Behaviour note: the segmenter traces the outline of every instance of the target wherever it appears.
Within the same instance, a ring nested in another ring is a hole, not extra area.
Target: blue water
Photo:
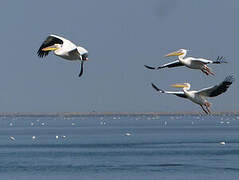
[[[118,115],[106,116],[100,115],[96,116],[48,117],[0,117],[0,179],[7,180],[22,180],[31,179],[38,180],[42,179],[61,180],[65,179],[72,180],[79,179],[90,180],[94,179],[101,180],[120,180],[124,179],[141,180],[169,179],[186,180],[204,180],[209,178],[218,180],[233,179],[239,179],[239,116],[234,115],[220,116],[156,116],[151,115],[139,116],[122,116]],[[225,146],[219,143],[225,141]],[[31,138],[35,135],[35,139]],[[11,136],[15,140],[10,139]]]

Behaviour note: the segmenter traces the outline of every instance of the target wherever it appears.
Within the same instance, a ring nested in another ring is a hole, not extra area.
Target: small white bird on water
[[[17,140],[14,138],[16,137],[11,136],[10,135],[10,139],[13,141]]]
[[[185,49],[180,49],[180,50],[170,53],[164,56],[167,57],[174,56],[178,56],[178,60],[172,61],[174,62],[167,63],[161,66],[156,67],[152,67],[147,65],[144,66],[149,69],[154,69],[156,70],[164,68],[170,68],[182,66],[185,66],[191,69],[198,69],[200,70],[207,75],[212,74],[210,75],[215,75],[207,65],[208,64],[217,64],[226,63],[226,61],[224,61],[224,57],[217,57],[216,61],[206,59],[202,58],[189,57],[185,57],[187,53],[187,50]]]
[[[68,40],[62,37],[55,35],[51,34],[53,35],[48,36],[44,42],[42,44],[39,49],[37,53],[40,58],[42,58],[48,55],[50,51],[53,51],[55,55],[67,60],[74,61],[80,60],[81,62],[81,69],[79,74],[79,78],[83,73],[83,63],[88,60],[88,51],[84,48],[80,46],[76,46],[75,44]]]
[[[126,134],[125,132],[125,136],[131,136],[131,133],[127,132]]]
[[[222,145],[224,145],[227,144],[223,141],[219,143]]]

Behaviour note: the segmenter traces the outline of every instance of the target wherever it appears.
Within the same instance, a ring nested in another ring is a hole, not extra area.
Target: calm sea
[[[48,179],[55,180],[121,180],[125,179],[136,180],[154,180],[158,179],[169,180],[196,180],[215,179],[220,180],[231,179],[239,179],[239,116],[232,115],[218,116],[201,116],[197,115],[177,116],[179,115],[165,116],[148,115],[140,116],[114,115],[106,116],[101,115],[97,116],[47,117],[36,117],[0,117],[0,180],[25,180],[29,179],[38,180]]]

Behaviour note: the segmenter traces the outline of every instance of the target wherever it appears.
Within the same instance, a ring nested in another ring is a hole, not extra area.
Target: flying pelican
[[[229,87],[233,82],[234,80],[234,78],[231,74],[224,79],[224,81],[217,85],[202,89],[198,91],[195,91],[191,90],[190,92],[190,85],[189,83],[185,83],[173,84],[172,87],[183,88],[183,91],[165,91],[161,89],[158,88],[155,84],[151,83],[152,87],[157,91],[161,93],[171,94],[184,98],[186,98],[199,105],[200,105],[204,112],[207,114],[211,113],[211,112],[210,108],[211,104],[206,98],[207,97],[214,97],[226,92]]]
[[[80,60],[81,62],[81,69],[79,74],[79,78],[83,73],[83,63],[88,60],[88,51],[84,48],[80,46],[76,46],[75,44],[68,40],[62,37],[55,35],[51,34],[53,35],[48,36],[44,42],[42,44],[39,49],[37,53],[40,58],[42,58],[48,55],[50,51],[53,51],[55,55],[59,56],[62,58],[72,61]]]
[[[167,57],[174,56],[178,56],[178,60],[176,60],[172,62],[157,67],[153,67],[145,65],[146,68],[151,69],[156,69],[156,70],[168,67],[169,68],[181,66],[185,66],[192,69],[198,69],[200,70],[207,75],[212,74],[210,75],[215,75],[207,65],[208,64],[215,64],[228,63],[225,61],[223,56],[219,57],[219,55],[216,60],[216,61],[204,59],[203,58],[185,57],[187,53],[187,50],[185,49],[180,49],[180,50],[170,53],[164,56]]]

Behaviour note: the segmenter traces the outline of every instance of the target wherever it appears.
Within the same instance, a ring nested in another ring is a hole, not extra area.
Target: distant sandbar
[[[0,112],[0,116],[96,116],[100,115],[105,116],[111,116],[116,115],[131,116],[136,115],[134,116],[147,115],[151,115],[166,116],[171,115],[169,116],[176,115],[207,115],[200,112],[58,112],[40,113],[33,113],[15,112],[2,112],[1,114]],[[210,115],[239,115],[239,113],[238,111],[235,111],[231,112],[214,112]]]

